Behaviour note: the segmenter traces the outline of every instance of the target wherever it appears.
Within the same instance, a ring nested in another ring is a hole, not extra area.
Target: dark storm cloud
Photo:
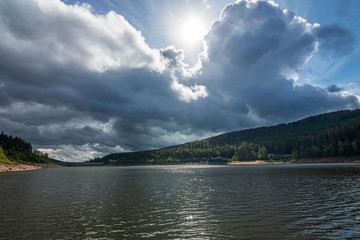
[[[339,92],[343,90],[343,88],[341,88],[336,85],[330,85],[327,89],[328,92],[333,93]]]
[[[297,72],[314,54],[319,40],[332,37],[297,16],[292,11],[284,11],[271,2],[240,1],[225,8],[219,20],[214,23],[206,37],[207,51],[203,53],[197,69],[190,69],[184,62],[184,52],[171,46],[163,49],[152,49],[147,45],[140,32],[135,29],[121,16],[113,12],[103,15],[93,15],[89,6],[67,5],[58,1],[41,0],[37,1],[0,1],[0,129],[24,138],[41,150],[48,152],[51,156],[71,160],[84,160],[112,152],[138,150],[161,147],[201,138],[220,132],[293,120],[321,112],[359,106],[355,96],[345,97],[332,91],[308,85],[296,85]]]
[[[322,26],[316,29],[315,33],[320,43],[320,47],[332,53],[336,56],[343,56],[353,52],[355,43],[355,39],[351,32],[345,28],[339,25],[335,24],[335,25]]]

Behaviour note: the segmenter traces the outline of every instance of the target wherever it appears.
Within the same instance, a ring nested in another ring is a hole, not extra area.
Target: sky
[[[111,153],[154,149],[201,139],[226,132],[295,121],[308,116],[339,110],[359,108],[360,90],[360,15],[360,1],[354,0],[282,0],[268,1],[242,0],[234,2],[226,0],[81,0],[0,0],[0,130],[31,142],[33,147],[57,159],[65,161],[84,161]]]

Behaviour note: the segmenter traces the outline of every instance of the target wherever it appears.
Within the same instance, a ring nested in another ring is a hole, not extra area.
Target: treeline
[[[272,157],[267,154],[267,149],[263,146],[259,146],[252,143],[243,142],[240,146],[230,145],[211,147],[209,145],[203,144],[205,142],[202,141],[196,146],[183,145],[156,150],[128,153],[117,153],[108,155],[102,158],[93,159],[92,161],[100,161],[108,163],[129,164],[160,164],[191,163],[226,163],[230,161],[237,161],[261,159],[266,160]]]
[[[360,118],[358,118],[330,129],[328,129],[314,136],[303,137],[296,140],[293,147],[292,156],[293,159],[314,158],[328,157],[345,156],[355,156],[360,154]]]
[[[276,126],[255,128],[234,132],[222,134],[218,136],[212,137],[207,140],[211,146],[224,145],[228,144],[231,145],[241,145],[243,141],[251,142],[258,145],[262,145],[266,147],[268,152],[275,154],[291,154],[294,149],[299,147],[299,140],[308,139],[316,136],[329,129],[335,128],[343,124],[346,124],[353,119],[360,118],[360,109],[356,110],[347,110],[323,114],[306,118],[302,120],[286,124],[281,124]],[[337,135],[345,134],[347,133],[338,133]]]
[[[0,152],[3,152],[3,156],[2,158],[3,162],[7,162],[6,160],[11,162],[26,163],[50,163],[49,159],[47,154],[43,154],[39,151],[33,150],[31,144],[22,139],[18,137],[13,137],[2,132],[1,131],[0,138]]]
[[[346,111],[329,113],[307,118],[296,122],[269,127],[264,127],[251,129],[228,133],[202,140],[156,150],[127,153],[121,153],[111,154],[99,159],[95,159],[91,161],[100,161],[108,163],[131,164],[170,164],[175,163],[198,162],[215,163],[234,161],[263,160],[283,160],[313,158],[345,156],[354,156],[360,154],[360,110]]]

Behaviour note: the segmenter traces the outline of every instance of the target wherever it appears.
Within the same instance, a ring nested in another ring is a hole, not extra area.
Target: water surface
[[[142,167],[84,167],[54,168],[35,171],[0,173],[0,239],[171,239],[347,239],[360,238],[360,164],[315,164],[309,165],[206,166],[164,166]]]

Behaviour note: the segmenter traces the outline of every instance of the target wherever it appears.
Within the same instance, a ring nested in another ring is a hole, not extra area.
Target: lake
[[[360,238],[360,164],[288,164],[277,165],[217,166],[151,166],[117,167],[65,167],[23,172],[8,172],[0,174],[0,239],[185,239],[349,239]]]

